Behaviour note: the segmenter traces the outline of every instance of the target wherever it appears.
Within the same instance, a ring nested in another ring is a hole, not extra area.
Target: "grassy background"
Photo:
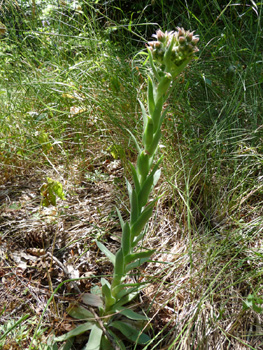
[[[154,343],[144,349],[161,349],[161,343],[171,349],[215,349],[221,344],[222,348],[259,349],[263,346],[261,313],[262,295],[262,261],[263,139],[262,4],[251,1],[236,2],[198,1],[128,1],[50,1],[32,2],[6,1],[0,6],[2,24],[6,31],[0,38],[0,149],[1,189],[16,179],[49,167],[60,165],[70,170],[73,159],[81,159],[77,171],[84,174],[93,169],[85,160],[91,144],[96,143],[98,152],[108,152],[121,161],[126,171],[128,160],[134,161],[135,150],[126,128],[140,136],[141,128],[140,110],[136,98],[146,100],[146,80],[148,67],[141,51],[157,28],[172,30],[179,25],[195,31],[200,37],[198,60],[194,61],[179,78],[168,103],[169,112],[163,126],[162,151],[164,155],[162,179],[157,190],[165,192],[156,212],[160,222],[170,222],[173,229],[156,229],[153,222],[145,244],[159,246],[157,258],[169,262],[165,268],[150,264],[146,269],[149,275],[154,275],[152,284],[158,286],[158,293],[147,290],[148,299],[158,301],[151,309],[168,310],[172,299],[177,305],[177,311],[168,315],[168,327],[162,319],[162,327],[153,326]],[[156,238],[151,232],[159,233]]]

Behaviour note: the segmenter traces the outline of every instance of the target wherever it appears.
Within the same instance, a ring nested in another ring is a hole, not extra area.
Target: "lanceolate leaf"
[[[168,109],[165,109],[162,114],[160,119],[159,128],[160,128],[163,121],[168,111]]]
[[[159,125],[159,120],[160,122],[161,115],[163,104],[163,97],[159,98],[155,106],[155,109],[153,115],[152,113],[152,118],[154,126],[154,133],[156,132]]]
[[[124,272],[124,261],[123,252],[122,248],[118,250],[116,254],[116,262],[114,272],[114,276],[115,276],[119,279],[121,278]]]
[[[159,81],[161,80],[161,78],[158,73],[153,61],[153,58],[151,50],[148,48],[149,59],[152,70],[156,79]]]
[[[150,114],[150,115],[154,115],[153,114],[155,108],[154,93],[154,85],[152,80],[150,76],[148,78],[148,106]]]
[[[146,148],[151,145],[153,138],[153,123],[151,118],[149,116],[148,119],[147,123],[143,136],[143,144],[145,148]]]
[[[131,264],[126,265],[125,272],[128,273],[130,271],[139,267],[150,260],[149,258],[141,258],[143,259],[139,259],[134,262],[130,263]]]
[[[152,256],[151,255],[156,251],[154,250],[147,250],[149,251],[144,251],[132,254],[130,254],[126,257],[125,258],[125,263],[128,264],[134,261],[135,260],[144,258],[148,258]]]
[[[161,130],[159,130],[161,129],[157,130],[154,136],[153,141],[151,145],[147,150],[150,155],[152,156],[156,150],[160,139],[161,137]]]
[[[106,350],[115,350],[108,339],[107,340],[106,336],[103,335],[101,341],[101,349]]]
[[[72,346],[74,342],[74,338],[69,338],[71,339],[68,339],[65,345],[64,345],[62,350],[71,350],[72,348]]]
[[[124,256],[125,256],[130,253],[131,245],[131,243],[130,238],[131,240],[130,233],[130,226],[128,222],[127,221],[123,227],[122,238],[121,244],[123,251]]]
[[[153,176],[149,175],[146,179],[138,196],[138,201],[143,208],[146,204],[147,204],[151,190],[153,186]]]
[[[112,263],[114,266],[115,264],[115,255],[108,250],[101,242],[97,241],[96,242],[96,243],[98,247],[109,259]]]
[[[130,202],[131,204],[132,198],[132,187],[129,181],[125,178],[126,186],[128,191]]]
[[[117,310],[116,308],[116,311],[130,319],[135,320],[148,320],[148,317],[144,315],[137,313],[132,310],[127,308],[123,309],[122,308],[118,308]]]
[[[133,240],[132,245],[131,243],[132,248],[136,247],[141,240],[142,240],[144,236],[144,232],[143,231],[136,237],[137,238]]]
[[[148,221],[152,214],[153,208],[155,204],[155,202],[159,199],[157,198],[147,206],[141,214],[137,221],[132,225],[131,230],[132,237],[135,237],[139,235]]]
[[[63,335],[55,338],[54,340],[57,342],[64,341],[82,334],[89,330],[91,330],[94,324],[90,322],[86,322],[86,323],[80,325],[74,329]]]
[[[102,285],[102,291],[105,298],[105,303],[107,306],[107,307],[112,305],[115,304],[116,300],[112,295],[110,286],[108,282],[103,278],[101,279]]]
[[[100,296],[98,295],[93,294],[89,293],[84,293],[81,298],[83,303],[86,303],[84,304],[96,307],[103,307],[103,302]]]
[[[137,167],[139,171],[139,173],[144,180],[147,176],[150,168],[150,159],[148,154],[144,151],[142,151],[139,155],[137,159]]]
[[[131,136],[136,146],[138,153],[141,153],[141,149],[135,137],[130,130],[127,129],[127,130]]]
[[[147,178],[142,185],[141,189],[138,195],[138,202],[140,205],[142,207],[146,205],[149,197],[150,191],[151,193],[152,186],[154,186],[158,180],[158,178],[154,176],[156,175],[158,171],[158,167],[163,157],[161,157],[155,165],[152,170],[150,174]],[[160,175],[160,169],[158,175],[159,177]]]
[[[158,85],[156,98],[159,102],[160,98],[162,101],[162,106],[164,103],[165,99],[166,100],[165,96],[163,99],[163,97],[167,91],[171,83],[171,77],[168,76],[164,76],[161,81],[159,85]],[[158,102],[157,103],[158,105]]]
[[[138,177],[138,175],[134,166],[130,161],[130,166],[132,171],[134,184],[135,185],[135,189],[138,194],[140,190],[140,185]]]
[[[114,305],[114,310],[117,310],[117,308],[125,303],[130,301],[135,298],[138,294],[140,290],[141,289],[137,286],[126,289],[123,289],[119,292],[118,292],[117,296],[119,300],[119,302]],[[122,302],[119,304],[120,300]],[[124,300],[125,298],[125,302]]]
[[[119,345],[117,346],[121,349],[119,350],[126,350],[126,347],[122,341],[112,330],[108,329],[109,334],[110,334],[115,341],[116,345]],[[117,348],[113,349],[115,350]]]
[[[157,183],[160,177],[161,173],[161,169],[158,169],[154,175],[153,187],[154,186],[157,184]]]
[[[111,323],[110,326],[115,328],[119,330],[126,338],[133,342],[137,343],[141,345],[145,344],[150,341],[150,337],[144,333],[142,333],[128,324],[124,322],[119,321],[115,321]]]
[[[90,319],[94,319],[94,315],[88,310],[84,307],[80,305],[76,304],[71,304],[66,310],[69,315],[74,318],[78,319],[82,319],[82,320],[86,319],[86,320]]]
[[[148,117],[144,106],[142,102],[139,100],[139,101],[141,108],[143,117],[144,129],[145,129],[147,123],[147,119]]]
[[[102,332],[101,328],[99,328],[96,324],[92,327],[88,343],[84,346],[83,350],[99,350],[101,349],[100,344],[101,346],[101,340],[103,332]]]
[[[120,290],[117,294],[117,297],[119,300],[116,304],[112,306],[111,310],[114,312],[115,312],[116,308],[120,307],[129,303],[137,296],[140,290],[141,289],[137,287],[133,287],[128,289],[124,289]]]
[[[130,220],[131,224],[135,223],[138,218],[139,212],[138,196],[135,190],[132,190],[131,199],[131,216]]]
[[[116,209],[119,219],[121,226],[122,229],[124,225],[124,221],[120,212],[118,208],[116,206]]]

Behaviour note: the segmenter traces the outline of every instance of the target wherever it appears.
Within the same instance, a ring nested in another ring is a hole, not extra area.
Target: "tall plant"
[[[150,338],[140,330],[141,324],[147,320],[146,316],[135,312],[126,306],[138,293],[141,287],[141,283],[136,283],[129,279],[129,273],[149,260],[154,251],[139,248],[144,235],[145,227],[151,216],[158,197],[149,201],[150,195],[160,176],[161,172],[159,168],[162,158],[155,160],[161,135],[161,126],[166,114],[163,106],[169,95],[169,89],[177,77],[194,57],[194,55],[198,50],[197,45],[199,38],[192,32],[186,31],[182,27],[174,31],[164,33],[160,30],[154,35],[155,41],[149,42],[147,48],[151,70],[148,80],[148,101],[147,108],[139,101],[142,110],[143,122],[143,131],[142,142],[141,146],[132,133],[130,132],[138,150],[137,165],[130,164],[133,178],[133,185],[126,179],[130,203],[130,218],[125,223],[118,208],[117,210],[122,230],[121,247],[114,256],[102,243],[97,242],[98,247],[110,260],[114,267],[113,277],[111,282],[102,277],[101,282],[101,290],[93,289],[91,293],[85,293],[82,297],[82,305],[72,305],[68,311],[71,316],[81,319],[86,319],[87,322],[79,326],[72,331],[55,339],[59,341],[67,340],[65,348],[69,349],[70,343],[75,336],[90,330],[89,341],[82,350],[107,349],[118,349],[125,350],[126,348],[123,342],[124,338],[134,343],[143,344],[149,342]],[[124,335],[123,340],[118,334]],[[96,311],[91,307],[97,307]]]

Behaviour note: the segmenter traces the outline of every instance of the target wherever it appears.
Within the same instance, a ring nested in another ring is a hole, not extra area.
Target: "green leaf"
[[[63,335],[58,337],[54,337],[56,338],[54,339],[56,342],[65,341],[73,337],[75,337],[84,333],[92,328],[94,324],[90,322],[86,322],[86,323],[80,325],[74,329]]]
[[[112,330],[108,329],[109,334],[111,335],[117,345],[119,346],[120,350],[126,350],[126,346],[124,345],[122,341]],[[104,350],[104,348],[101,349]]]
[[[123,315],[130,319],[135,320],[148,320],[148,317],[144,315],[137,313],[130,309],[123,309],[120,307],[116,309],[116,312],[118,312]]]
[[[93,325],[93,326],[90,333],[89,338],[89,339],[88,343],[84,346],[83,350],[100,350],[101,340],[103,332],[102,331],[97,325]]]
[[[150,258],[151,256],[155,251],[156,250],[147,250],[149,251],[144,251],[132,254],[129,254],[129,255],[125,257],[125,264],[128,264],[134,261],[134,260],[146,258]]]
[[[123,275],[124,271],[124,259],[123,252],[122,248],[118,250],[116,254],[116,262],[114,270],[114,275],[118,275],[120,278]]]
[[[263,299],[262,299],[255,294],[249,294],[246,299],[243,303],[243,309],[245,310],[249,308],[250,308],[254,311],[258,313],[261,313],[263,310],[263,308],[260,306],[258,306],[263,304]]]
[[[122,306],[124,303],[129,302],[135,298],[138,294],[139,293],[139,289],[138,289],[137,285],[134,287],[123,289],[117,293],[117,297],[119,300],[114,306],[114,310],[116,311],[118,307]],[[124,300],[125,298],[125,302]]]
[[[124,225],[124,221],[120,212],[118,208],[116,206],[116,209],[119,219],[121,226],[122,229]]]
[[[133,189],[132,188],[131,201],[130,205],[131,207],[131,214],[130,223],[133,224],[138,219],[139,213],[138,196],[135,190]]]
[[[157,198],[148,205],[141,214],[136,222],[132,225],[131,229],[131,233],[132,237],[135,237],[139,235],[148,221],[152,214],[154,205],[158,199],[159,198]]]
[[[136,247],[139,242],[143,239],[145,233],[143,231],[136,237],[137,238],[133,240],[132,244],[132,248]]]
[[[103,302],[100,296],[98,295],[93,294],[89,293],[84,293],[81,297],[81,299],[84,304],[96,307],[103,307]]]
[[[126,265],[125,269],[125,273],[127,273],[132,270],[139,267],[150,260],[149,258],[141,258],[143,259],[139,259],[134,262],[130,263],[131,264]]]
[[[151,67],[155,77],[159,82],[161,79],[160,75],[159,75],[157,70],[154,64],[153,59],[152,53],[150,49],[148,48],[147,48],[149,60]]]
[[[153,114],[155,109],[154,92],[154,85],[152,80],[150,76],[148,76],[148,104],[149,112],[152,117]]]
[[[164,95],[165,95],[171,84],[172,78],[171,76],[167,75],[165,75],[161,80],[159,84],[158,85],[156,99],[157,101],[156,106],[161,99],[162,107],[166,99]]]
[[[152,156],[156,150],[158,146],[158,144],[162,134],[160,129],[158,129],[154,136],[151,146],[147,149],[147,152]]]
[[[98,296],[102,297],[102,293],[101,288],[97,285],[94,286],[90,288],[90,293]]]
[[[161,175],[161,169],[158,169],[154,175],[153,178],[153,186],[155,186],[159,180],[159,179]]]
[[[135,137],[130,130],[127,129],[128,132],[131,136],[136,146],[138,153],[142,153],[140,152],[142,151]]]
[[[112,296],[111,289],[109,282],[103,278],[101,279],[102,285],[102,291],[105,298],[105,307],[108,308],[116,303],[116,299]]]
[[[163,97],[159,98],[155,106],[154,113],[153,111],[152,118],[154,126],[154,128],[153,132],[155,133],[157,130],[159,125],[160,117],[161,119],[161,114],[163,106]]]
[[[137,166],[138,172],[144,180],[147,176],[149,171],[150,165],[149,160],[150,162],[149,155],[144,151],[142,151],[139,155],[137,159]]]
[[[141,208],[145,206],[147,204],[149,197],[151,191],[153,187],[153,175],[152,177],[151,175],[147,177],[143,184],[140,193],[139,191],[138,199],[139,205],[140,203]]]
[[[140,189],[140,185],[137,172],[133,164],[130,161],[130,165],[133,176],[133,179],[135,187],[136,192],[139,193]]]
[[[72,346],[74,342],[74,338],[69,338],[71,339],[68,339],[66,343],[63,347],[63,350],[71,350],[72,348]]]
[[[166,115],[168,111],[168,109],[165,109],[162,114],[160,120],[158,129],[160,129],[161,126]]]
[[[104,278],[101,278],[101,282],[102,286],[105,285],[107,285],[110,289],[111,287],[111,286],[109,282],[109,281]]]
[[[94,319],[94,315],[88,310],[84,307],[80,305],[76,304],[70,304],[66,311],[72,317],[78,319]]]
[[[65,199],[65,196],[63,190],[62,184],[58,181],[53,181],[53,185],[52,187],[54,194],[58,197],[63,200]]]
[[[102,243],[96,240],[96,243],[98,247],[109,259],[114,266],[115,266],[115,255],[108,250]]]
[[[129,288],[127,289],[123,289],[117,293],[117,297],[119,300],[116,304],[112,306],[111,310],[114,312],[117,310],[115,309],[131,302],[133,299],[137,297],[140,290],[141,289],[136,286],[136,287]]]
[[[103,335],[101,341],[101,349],[106,350],[115,350],[111,344],[110,342],[105,335]]]
[[[255,303],[253,305],[253,310],[258,313],[261,313],[263,310],[263,308],[259,306]]]
[[[56,206],[56,198],[58,197],[63,200],[65,199],[65,196],[63,192],[62,184],[58,181],[56,181],[48,177],[47,178],[47,183],[43,184],[40,189],[41,194],[43,198],[42,201],[42,205],[47,207],[47,206],[51,205]]]
[[[132,190],[133,190],[131,185],[129,181],[128,182],[127,178],[125,178],[126,186],[128,191],[130,203],[132,202]]]
[[[153,138],[154,133],[153,130],[153,122],[151,118],[152,117],[148,117],[146,128],[144,129],[143,138],[143,144],[145,148],[147,148],[151,145]]]
[[[123,251],[124,256],[125,256],[130,253],[131,246],[130,233],[130,226],[128,222],[127,221],[123,227],[122,237],[121,244]]]
[[[137,343],[141,345],[145,344],[150,341],[150,337],[144,333],[141,332],[124,322],[118,321],[114,321],[109,325],[119,330],[126,338],[135,343]]]
[[[159,178],[158,176],[160,176],[160,169],[158,172],[158,167],[163,158],[162,156],[155,165],[150,174],[146,179],[142,185],[141,189],[138,195],[138,202],[141,207],[145,206],[146,205],[152,188],[157,182]],[[159,174],[156,176],[155,178],[155,174]]]
[[[144,127],[142,128],[145,130],[147,123],[148,116],[147,115],[146,110],[143,104],[140,100],[137,101],[139,101],[142,112],[143,120]]]

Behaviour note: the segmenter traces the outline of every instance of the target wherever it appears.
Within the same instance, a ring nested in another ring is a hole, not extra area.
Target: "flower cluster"
[[[148,42],[148,48],[152,54],[152,58],[159,63],[164,66],[164,71],[172,74],[173,75],[177,74],[179,66],[185,66],[194,56],[194,54],[198,51],[197,45],[199,38],[194,32],[186,31],[183,28],[177,27],[177,31],[173,31],[169,32],[165,31],[164,34],[160,29],[152,36],[156,38],[156,41]]]

